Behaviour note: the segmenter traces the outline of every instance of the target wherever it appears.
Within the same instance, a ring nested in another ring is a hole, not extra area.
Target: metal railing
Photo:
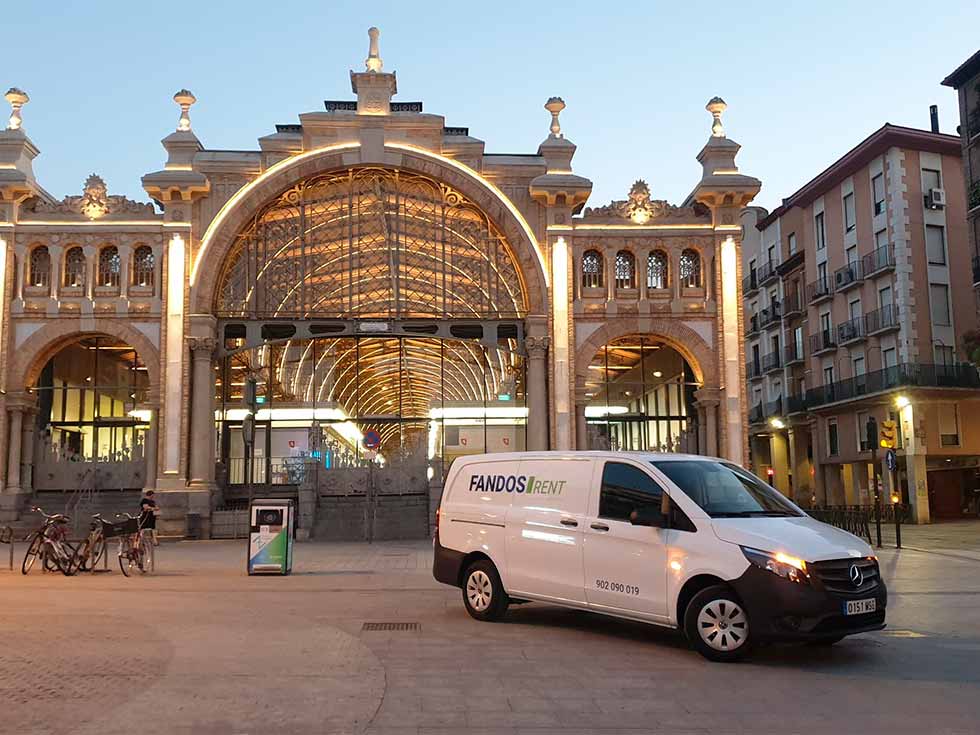
[[[896,263],[894,252],[894,248],[890,245],[883,245],[862,258],[862,268],[865,279],[871,276],[879,271],[894,267]]]
[[[759,314],[759,324],[760,328],[765,328],[771,325],[779,323],[782,317],[782,311],[780,303],[777,301],[772,303],[770,307],[761,310]]]
[[[869,335],[889,329],[896,329],[900,326],[898,317],[900,312],[897,307],[893,305],[887,305],[864,315],[865,325],[865,333]]]
[[[828,279],[824,278],[813,282],[807,285],[807,301],[812,302],[834,295],[831,287]]]
[[[757,268],[756,273],[757,281],[760,286],[764,285],[769,281],[775,279],[778,275],[775,264],[771,261],[769,261],[762,264]]]
[[[810,351],[812,355],[822,351],[835,349],[837,346],[835,339],[835,331],[833,327],[819,331],[815,334],[810,335]]]
[[[860,283],[864,278],[864,273],[862,265],[862,261],[853,261],[835,271],[834,278],[834,282],[835,290],[841,290]]]
[[[783,303],[783,316],[787,316],[801,312],[803,307],[801,296],[798,290],[794,288],[785,291]]]
[[[798,344],[794,341],[784,346],[784,364],[788,365],[792,363],[801,361],[805,359],[804,350],[802,344]]]
[[[749,274],[743,278],[743,292],[747,294],[758,289],[757,270],[751,270]]]
[[[923,363],[903,363],[810,389],[806,395],[806,405],[811,408],[827,404],[856,398],[901,387],[941,387],[980,388],[980,377],[975,366],[968,363],[959,363],[946,365]]]
[[[759,314],[754,314],[749,317],[746,321],[746,325],[745,332],[746,336],[753,334],[759,330]]]
[[[761,362],[762,372],[770,372],[781,368],[782,366],[780,353],[776,351],[763,356]]]
[[[254,457],[252,469],[252,484],[280,486],[287,485],[299,485],[304,479],[308,464],[311,460],[301,457],[270,457],[267,464],[266,457]],[[228,485],[245,485],[247,479],[246,458],[228,458]]]
[[[865,338],[866,333],[865,327],[866,321],[865,316],[859,316],[842,323],[837,326],[837,340],[838,344],[843,344]]]
[[[849,532],[857,536],[867,538],[868,543],[872,544],[871,525],[872,516],[871,509],[860,506],[828,506],[830,507],[808,509],[807,513],[817,520]]]
[[[746,370],[747,378],[750,379],[761,377],[761,367],[760,360],[755,359],[753,360],[749,360],[746,364]]]

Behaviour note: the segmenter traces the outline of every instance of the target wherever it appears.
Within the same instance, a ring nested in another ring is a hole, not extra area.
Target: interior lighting
[[[611,405],[612,406],[587,406],[585,409],[585,415],[589,418],[601,417],[609,415],[619,415],[628,413],[629,411],[628,407]]]

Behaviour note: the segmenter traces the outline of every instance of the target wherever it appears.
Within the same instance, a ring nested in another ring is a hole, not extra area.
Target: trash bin
[[[291,572],[296,511],[295,501],[291,499],[256,499],[251,502],[249,513],[249,525],[248,574],[271,574],[286,575]]]

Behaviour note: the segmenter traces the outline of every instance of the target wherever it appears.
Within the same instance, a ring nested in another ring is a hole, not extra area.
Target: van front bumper
[[[812,641],[836,639],[858,633],[880,630],[885,627],[885,614],[887,602],[887,587],[879,578],[876,588],[862,592],[842,594],[826,590],[818,579],[811,577],[810,585],[795,583],[751,564],[744,574],[731,582],[748,614],[752,632],[759,641]],[[876,612],[849,616],[844,613],[847,600],[876,599]]]
[[[461,568],[465,555],[461,552],[442,547],[437,535],[433,541],[433,576],[439,582],[457,587],[461,587]]]

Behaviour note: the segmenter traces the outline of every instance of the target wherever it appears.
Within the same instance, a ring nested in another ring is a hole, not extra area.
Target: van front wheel
[[[464,604],[468,613],[474,618],[481,621],[495,621],[501,619],[506,612],[509,602],[508,596],[504,590],[498,573],[494,565],[489,561],[484,559],[475,562],[467,568],[464,578],[462,593]]]
[[[753,644],[748,615],[732,588],[722,585],[716,585],[702,590],[693,597],[687,607],[684,617],[684,627],[687,638],[693,647],[707,659],[718,662],[735,662],[748,654]]]

